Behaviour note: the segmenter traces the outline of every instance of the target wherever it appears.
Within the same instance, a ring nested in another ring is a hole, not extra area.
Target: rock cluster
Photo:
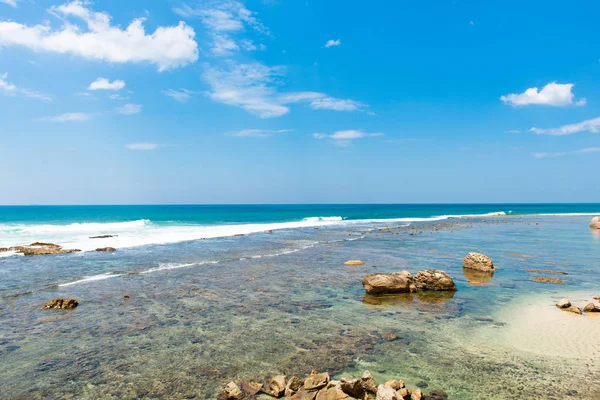
[[[21,253],[26,256],[45,255],[62,254],[66,254],[81,251],[77,249],[64,249],[59,245],[51,243],[35,242],[28,246],[14,246],[5,250],[8,251],[14,251],[18,253]]]
[[[495,267],[492,261],[488,256],[478,253],[474,252],[470,252],[463,260],[463,268],[471,269],[477,271],[493,273],[495,271]]]
[[[362,283],[367,293],[373,295],[393,294],[417,292],[418,290],[445,291],[453,291],[457,290],[453,280],[448,274],[443,271],[437,270],[428,270],[424,271],[419,271],[414,277],[407,271],[403,271],[392,273],[381,273],[369,274],[362,278]]]
[[[377,385],[369,371],[365,371],[361,378],[343,378],[339,381],[331,380],[328,373],[318,373],[314,370],[307,378],[301,379],[295,376],[288,379],[285,375],[274,376],[267,386],[256,382],[245,382],[241,384],[241,388],[234,382],[229,382],[217,395],[217,400],[233,400],[250,399],[261,393],[264,397],[282,398],[289,400],[349,400],[353,399],[400,400],[445,400],[449,397],[443,392],[438,390],[431,391],[427,396],[419,389],[407,389],[403,380],[389,380],[383,384]]]
[[[78,304],[77,300],[73,299],[68,299],[58,298],[53,300],[52,300],[47,303],[42,307],[45,309],[72,309],[77,308]]]
[[[592,229],[596,229],[600,230],[600,216],[597,216],[592,219],[590,223],[590,228]]]

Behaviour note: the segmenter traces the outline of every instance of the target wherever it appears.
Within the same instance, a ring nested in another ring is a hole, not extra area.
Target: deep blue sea
[[[600,215],[600,204],[544,204],[406,205],[264,205],[0,206],[0,248],[43,241],[83,251],[65,255],[23,256],[11,251],[0,251],[0,399],[210,399],[227,381],[263,380],[277,374],[305,376],[312,370],[327,371],[335,378],[370,370],[378,382],[402,378],[410,388],[443,390],[451,400],[573,398],[592,400],[600,398],[600,317],[589,312],[579,316],[561,311],[553,305],[565,296],[580,308],[600,293],[600,233],[588,227],[593,215]],[[454,293],[422,293],[374,298],[366,296],[360,280],[367,273],[407,270],[413,273],[427,269],[442,269],[452,276],[459,290]],[[490,256],[499,269],[492,275],[462,269],[462,258],[473,250]],[[58,297],[78,299],[80,305],[73,311],[42,310],[43,303]],[[362,259],[363,266],[346,267],[345,260]],[[94,249],[109,246],[118,249],[108,254]],[[103,239],[91,238],[100,235],[114,235]]]

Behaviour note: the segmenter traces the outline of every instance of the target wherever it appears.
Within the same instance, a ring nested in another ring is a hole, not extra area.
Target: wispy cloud
[[[125,147],[131,150],[153,150],[161,146],[161,145],[155,143],[141,142],[139,143],[133,143],[125,145]]]
[[[575,134],[581,132],[588,131],[592,133],[596,133],[600,132],[600,117],[596,118],[587,120],[577,123],[565,125],[557,128],[542,129],[540,128],[532,127],[529,131],[539,134],[543,134],[559,136]]]
[[[282,82],[285,69],[281,67],[269,67],[257,62],[249,64],[238,64],[230,61],[227,68],[221,69],[207,65],[203,77],[211,89],[207,94],[214,101],[240,107],[250,113],[263,118],[279,117],[289,112],[288,104],[297,103],[308,103],[311,108],[317,110],[351,111],[368,109],[367,105],[360,102],[348,99],[338,99],[319,92],[301,92],[279,93],[278,87]]]
[[[279,130],[275,130],[253,129],[246,129],[236,132],[232,132],[226,133],[227,136],[240,137],[268,137],[284,133],[291,132],[292,130],[285,129]]]
[[[77,122],[88,121],[95,115],[90,113],[74,112],[76,113],[65,113],[57,116],[51,117],[46,117],[37,119],[36,121],[45,122],[56,122],[60,123],[65,122]]]
[[[570,155],[582,154],[586,154],[600,152],[600,147],[591,147],[589,148],[585,148],[578,150],[564,152],[550,153],[535,153],[534,152],[533,157],[538,158],[553,158],[565,156]]]
[[[575,102],[574,101],[574,95],[572,91],[574,84],[561,84],[554,82],[549,83],[540,90],[536,87],[530,88],[520,94],[510,94],[501,96],[500,99],[506,104],[516,107],[531,105],[543,105],[559,107],[572,105],[581,106],[586,105],[586,99],[581,99]]]
[[[338,40],[329,40],[325,43],[324,47],[327,48],[339,46],[341,45],[341,40],[337,39]]]
[[[53,100],[52,96],[24,88],[20,88],[13,84],[7,81],[8,75],[9,74],[5,73],[0,76],[0,92],[3,92],[4,94],[22,96],[36,99],[41,100],[46,102],[50,102]]]
[[[123,106],[116,109],[115,111],[119,114],[126,115],[130,115],[137,114],[141,112],[143,107],[139,104],[128,103]]]
[[[192,95],[196,93],[195,92],[185,89],[175,90],[171,89],[168,89],[161,92],[179,102],[184,103],[190,100]]]
[[[44,51],[63,54],[73,54],[88,59],[99,60],[116,63],[128,63],[145,62],[157,64],[159,71],[185,66],[198,60],[198,51],[194,30],[182,21],[176,26],[160,26],[151,34],[146,34],[144,27],[144,18],[135,18],[125,30],[116,25],[111,25],[111,16],[103,12],[95,12],[87,7],[88,3],[80,0],[75,0],[59,6],[50,7],[49,12],[65,22],[60,29],[52,29],[48,23],[31,26],[10,21],[0,21],[0,46],[22,46],[35,51]],[[80,23],[67,22],[67,19],[77,19]]]
[[[360,130],[340,130],[342,131],[337,131],[331,134],[315,133],[313,135],[314,138],[319,140],[328,139],[332,140],[334,144],[344,147],[349,146],[353,140],[366,138],[373,137],[377,137],[384,136],[384,134],[379,132],[373,133],[367,133]]]
[[[105,78],[98,78],[89,85],[88,89],[93,91],[98,90],[112,90],[117,91],[123,89],[126,85],[123,80],[115,80],[111,82]]]
[[[18,3],[18,0],[0,0],[0,3],[3,3],[11,6],[16,8]]]
[[[196,7],[192,7],[186,4],[174,9],[177,14],[186,18],[199,18],[203,23],[212,39],[212,54],[219,56],[227,56],[232,54],[241,48],[245,50],[256,50],[257,48],[251,40],[244,39],[238,44],[233,37],[234,34],[244,31],[248,27],[262,34],[266,35],[270,34],[269,30],[254,16],[257,14],[249,10],[241,2],[234,0],[209,0]]]

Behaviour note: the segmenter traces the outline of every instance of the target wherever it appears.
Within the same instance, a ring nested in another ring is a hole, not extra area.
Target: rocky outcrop
[[[465,268],[483,272],[493,273],[495,271],[495,267],[492,261],[488,256],[479,253],[471,252],[463,259],[463,268]]]
[[[81,251],[77,249],[64,249],[59,245],[51,243],[35,242],[28,246],[13,246],[8,249],[27,256],[47,255],[66,254]]]
[[[590,228],[593,229],[600,230],[600,216],[597,216],[592,219],[590,223]]]
[[[446,272],[439,270],[427,270],[425,271],[420,271],[415,275],[414,280],[415,285],[418,290],[443,291],[453,291],[457,290],[457,289],[453,280]]]
[[[115,252],[116,250],[116,248],[110,247],[107,247],[103,248],[98,248],[94,251],[99,252]]]
[[[236,400],[269,397],[265,395],[259,395],[260,392],[266,392],[275,397],[279,398],[283,396],[285,400],[350,400],[355,399],[368,400],[445,400],[449,397],[441,390],[432,390],[429,395],[424,395],[420,389],[407,389],[403,380],[389,380],[383,384],[378,386],[369,371],[365,371],[361,378],[343,378],[339,381],[331,380],[328,373],[318,373],[314,371],[303,380],[296,377],[288,378],[282,375],[274,377],[270,382],[268,390],[263,390],[263,385],[255,382],[242,383],[241,388],[234,382],[228,383],[216,396],[218,400]],[[281,393],[282,382],[287,382],[285,390]]]
[[[420,271],[413,277],[408,271],[404,271],[393,273],[381,273],[369,274],[362,278],[362,283],[367,293],[371,295],[396,294],[403,293],[411,293],[419,291],[453,291],[457,290],[456,286],[452,278],[446,272],[439,270],[428,270],[424,271]]]
[[[414,285],[412,275],[407,271],[400,271],[402,272],[390,273],[381,273],[369,274],[362,278],[362,283],[365,289],[368,294],[391,294],[412,292],[416,291],[416,286]]]
[[[47,303],[42,307],[45,309],[72,309],[77,308],[78,304],[77,300],[73,299],[68,299],[58,298],[53,300],[52,300]]]
[[[360,260],[349,260],[345,262],[344,265],[349,266],[360,266],[364,264],[364,262]]]

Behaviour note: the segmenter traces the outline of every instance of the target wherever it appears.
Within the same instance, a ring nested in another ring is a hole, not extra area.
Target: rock
[[[111,247],[106,247],[104,248],[98,248],[94,251],[99,252],[114,252],[118,249]]]
[[[248,397],[253,396],[262,391],[263,391],[263,386],[261,383],[253,382],[243,382],[242,385],[243,392],[244,392],[246,397]]]
[[[597,216],[592,219],[590,223],[590,228],[592,229],[596,229],[600,230],[600,216]]]
[[[564,311],[567,311],[576,314],[581,315],[582,313],[581,309],[575,306],[571,306],[569,307],[564,309]]]
[[[411,292],[412,286],[414,287],[412,275],[407,271],[400,271],[402,272],[390,273],[381,273],[369,274],[362,278],[362,283],[368,294],[385,294],[404,293]]]
[[[405,387],[405,385],[404,381],[400,380],[389,380],[385,382],[384,386],[390,387],[391,388],[395,390],[397,390],[401,389]]]
[[[280,375],[273,377],[269,385],[269,392],[273,397],[277,397],[278,398],[284,395],[286,387],[287,387],[287,377],[283,375]]]
[[[107,238],[118,237],[118,235],[102,235],[98,236],[94,236],[88,238],[90,239],[102,239]]]
[[[326,371],[325,373],[312,373],[305,379],[304,384],[304,390],[311,390],[320,389],[324,387],[329,383],[330,379],[329,375]]]
[[[456,291],[457,289],[455,284],[453,280],[446,272],[439,270],[427,270],[425,271],[420,271],[415,275],[414,280],[415,286],[420,290],[443,291]]]
[[[415,389],[417,390],[413,390],[410,394],[410,400],[421,400],[422,398],[422,393],[420,389]]]
[[[349,266],[359,266],[364,264],[365,263],[360,260],[349,260],[344,263],[344,265]]]
[[[587,304],[586,305],[583,309],[584,312],[600,312],[600,307],[597,306],[593,303],[591,302]]]
[[[376,395],[376,400],[400,400],[396,390],[393,389],[384,385],[379,385]]]
[[[470,252],[463,260],[463,268],[466,268],[484,272],[488,272],[493,273],[495,269],[495,267],[492,261],[488,256],[474,252]]]
[[[218,393],[217,398],[219,400],[239,400],[243,398],[243,394],[240,388],[233,382],[230,382]]]
[[[569,299],[565,298],[564,298],[556,304],[557,307],[561,309],[565,309],[571,307],[571,303]]]
[[[52,300],[47,303],[42,307],[45,309],[72,309],[77,308],[78,304],[77,300],[73,299],[71,299],[67,300],[62,298],[58,298],[53,300]]]
[[[351,398],[342,390],[339,382],[335,384],[330,384],[327,388],[321,389],[316,396],[316,400],[351,400]]]
[[[304,384],[304,380],[301,379],[295,376],[294,376],[288,380],[288,383],[285,390],[285,397],[289,397],[296,393]]]

